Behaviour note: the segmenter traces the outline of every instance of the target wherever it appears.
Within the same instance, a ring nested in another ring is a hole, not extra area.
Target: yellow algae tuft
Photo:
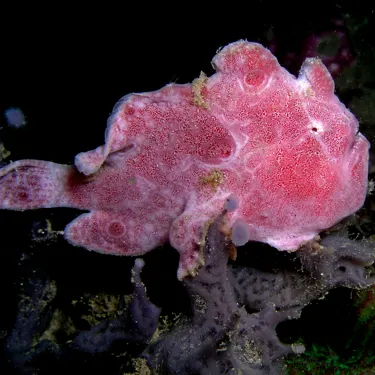
[[[0,143],[0,161],[1,161],[9,157],[11,153],[10,151],[5,149],[5,147],[3,143]]]
[[[132,363],[135,370],[135,372],[130,373],[126,373],[123,375],[151,375],[152,373],[150,368],[148,367],[147,362],[145,358],[134,358],[133,360],[132,358]]]
[[[214,169],[206,176],[200,178],[200,183],[205,186],[211,186],[215,191],[224,181],[224,175],[222,171],[215,169]]]
[[[199,78],[194,79],[192,83],[192,91],[194,95],[193,100],[193,104],[199,107],[206,109],[208,108],[208,105],[203,96],[202,93],[203,88],[204,88],[208,78],[204,72],[201,72]]]

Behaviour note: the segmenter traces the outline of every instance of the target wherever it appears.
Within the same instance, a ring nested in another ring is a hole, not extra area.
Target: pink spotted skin
[[[227,197],[235,197],[236,209],[227,213],[227,225],[230,229],[236,222],[247,223],[249,240],[265,242],[280,250],[296,250],[299,246],[360,208],[366,196],[369,142],[358,130],[358,123],[354,116],[335,96],[333,80],[320,60],[312,58],[305,60],[297,79],[281,67],[270,51],[255,42],[239,41],[224,47],[212,60],[217,73],[209,77],[202,76],[191,84],[170,84],[155,92],[126,95],[115,107],[108,121],[104,145],[76,156],[75,166],[66,166],[44,161],[23,160],[12,163],[0,170],[0,208],[21,210],[45,207],[73,207],[88,211],[66,226],[65,237],[70,243],[103,253],[119,255],[141,255],[169,241],[180,253],[179,278],[194,274],[204,261],[200,251],[208,223],[223,211]]]

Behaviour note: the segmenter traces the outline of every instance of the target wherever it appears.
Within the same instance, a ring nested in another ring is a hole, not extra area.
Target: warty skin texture
[[[72,207],[90,211],[77,218],[66,227],[65,236],[69,242],[99,252],[118,255],[140,255],[168,241],[180,252],[179,279],[195,273],[204,260],[201,251],[208,223],[225,208],[228,197],[234,197],[236,208],[227,215],[227,225],[236,234],[233,239],[239,246],[250,240],[265,242],[281,250],[295,250],[322,231],[359,209],[363,204],[366,193],[369,143],[358,130],[358,123],[354,116],[335,96],[333,80],[319,59],[306,59],[297,78],[286,72],[267,49],[256,43],[238,41],[223,48],[212,60],[217,72],[208,78],[203,74],[191,84],[170,84],[155,92],[126,95],[115,107],[108,121],[104,145],[92,151],[77,154],[74,167],[36,160],[20,160],[0,169],[0,208],[22,210],[43,207]]]

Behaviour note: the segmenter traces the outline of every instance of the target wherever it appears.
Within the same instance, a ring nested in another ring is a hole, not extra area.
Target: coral
[[[170,84],[155,92],[127,95],[119,101],[108,121],[104,145],[76,156],[74,167],[36,160],[23,160],[12,163],[0,170],[0,208],[20,210],[42,207],[72,207],[90,211],[80,216],[67,226],[64,235],[70,243],[100,252],[119,255],[141,255],[169,241],[180,253],[179,279],[195,274],[204,261],[202,254],[207,221],[215,219],[225,206],[238,208],[228,213],[227,226],[233,230],[233,241],[240,246],[252,239],[270,244],[280,250],[295,250],[318,233],[360,208],[365,198],[367,183],[368,142],[358,130],[358,121],[334,94],[334,84],[330,75],[319,59],[309,58],[303,64],[297,79],[281,67],[270,51],[258,44],[241,41],[227,45],[212,60],[217,72],[208,78],[203,74],[191,84]],[[235,196],[237,200],[228,202],[227,198]]]
[[[18,374],[33,375],[41,361],[44,365],[44,369],[53,368],[57,371],[55,363],[63,357],[63,361],[68,361],[76,360],[77,355],[98,355],[113,351],[117,353],[119,349],[130,343],[134,350],[147,344],[150,340],[158,325],[160,309],[150,302],[147,297],[145,287],[140,278],[140,273],[144,265],[142,259],[137,259],[132,272],[132,283],[134,289],[129,303],[117,317],[109,316],[95,317],[99,322],[89,330],[78,331],[66,317],[53,304],[57,292],[56,284],[47,277],[39,272],[30,277],[25,286],[20,299],[18,313],[14,326],[7,338],[5,348],[5,357],[10,365],[8,370],[12,369]],[[136,369],[143,373],[147,373],[144,360],[139,359],[134,361]],[[83,357],[84,363],[87,357]],[[67,334],[70,339],[66,340]]]
[[[19,312],[15,322],[14,327],[8,336],[5,346],[5,355],[14,368],[18,370],[20,374],[34,374],[32,362],[41,355],[46,352],[54,353],[55,355],[59,355],[59,347],[53,342],[44,338],[43,332],[47,331],[53,316],[53,310],[51,304],[56,295],[56,283],[38,274],[27,283],[19,302]]]
[[[347,375],[365,375],[374,373],[375,369],[375,352],[373,343],[373,339],[375,331],[375,301],[374,284],[372,287],[361,290],[355,295],[354,300],[353,307],[355,311],[355,324],[347,333],[349,339],[345,344],[341,350],[335,350],[327,343],[324,347],[322,344],[314,343],[310,346],[302,356],[294,356],[286,359],[287,369],[286,374],[304,374],[306,370],[310,373],[318,375],[334,374]]]
[[[216,375],[229,373],[248,374],[280,374],[283,368],[282,358],[288,354],[303,351],[303,347],[297,344],[292,345],[282,344],[276,333],[276,326],[283,321],[298,318],[303,308],[313,300],[321,298],[331,289],[340,286],[349,286],[353,288],[363,288],[375,282],[370,269],[375,257],[374,248],[369,242],[356,242],[333,235],[326,236],[319,247],[314,245],[316,263],[305,256],[313,251],[308,245],[298,253],[304,271],[284,271],[273,273],[245,267],[227,268],[228,255],[227,250],[229,244],[221,230],[221,216],[208,230],[205,247],[205,264],[194,278],[186,278],[182,281],[188,291],[192,301],[193,316],[191,320],[168,333],[162,334],[158,340],[147,348],[144,355],[157,374],[207,374]]]
[[[160,309],[149,301],[147,297],[145,287],[140,278],[140,273],[145,263],[140,259],[136,259],[134,267],[132,271],[132,281],[134,286],[134,290],[128,310],[125,311],[120,318],[114,319],[105,319],[90,330],[81,332],[72,342],[71,346],[78,350],[88,352],[93,354],[108,351],[115,342],[124,342],[136,344],[143,343],[147,343],[151,338],[157,328],[160,311]]]
[[[317,346],[307,347],[299,340],[287,343],[281,341],[277,332],[279,323],[298,319],[305,307],[313,301],[324,298],[331,289],[343,286],[358,289],[366,288],[375,282],[373,262],[375,258],[374,246],[368,241],[355,241],[333,234],[328,235],[319,243],[309,243],[295,253],[284,255],[289,264],[272,270],[262,270],[252,265],[227,265],[233,244],[227,234],[226,211],[207,227],[204,249],[205,262],[195,277],[186,277],[182,282],[191,301],[191,316],[176,316],[170,324],[165,317],[159,317],[160,309],[150,302],[140,276],[144,263],[143,259],[136,259],[131,275],[133,287],[132,299],[125,307],[119,305],[117,314],[96,316],[98,324],[86,331],[79,331],[69,328],[71,340],[55,340],[59,332],[64,329],[63,324],[54,324],[53,302],[56,292],[55,284],[39,275],[34,275],[28,290],[29,297],[22,299],[15,327],[8,337],[6,355],[11,364],[23,374],[31,374],[42,362],[44,367],[51,361],[48,368],[57,369],[64,364],[60,373],[66,373],[69,363],[80,364],[86,369],[89,363],[99,358],[107,358],[112,365],[112,373],[106,367],[106,374],[119,373],[113,368],[114,358],[123,367],[122,373],[150,373],[162,375],[223,374],[278,374],[300,368],[302,361],[313,370],[346,369],[351,363],[356,369],[368,365],[373,356],[368,339],[373,331],[373,295],[365,293],[357,302],[359,314],[358,325],[353,329],[357,333],[352,342],[348,342],[348,354],[353,353],[352,347],[361,348],[356,357],[350,357],[346,362],[332,350]]]

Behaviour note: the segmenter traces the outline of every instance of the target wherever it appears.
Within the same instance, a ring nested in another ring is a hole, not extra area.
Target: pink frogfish
[[[268,49],[256,43],[238,41],[227,46],[217,53],[212,62],[216,73],[209,77],[203,74],[190,84],[169,84],[157,91],[125,95],[116,105],[108,120],[104,146],[76,155],[74,167],[40,160],[22,160],[14,162],[0,169],[0,208],[18,210],[54,207],[71,207],[87,211],[68,224],[64,232],[65,238],[72,244],[106,254],[139,256],[167,242],[180,252],[179,279],[194,274],[204,261],[201,251],[208,223],[223,212],[227,212],[226,227],[234,245],[243,245],[251,240],[267,243],[280,250],[293,251],[362,206],[367,190],[369,143],[358,130],[358,121],[334,94],[334,83],[328,71],[318,58],[306,59],[297,78],[286,71]]]

